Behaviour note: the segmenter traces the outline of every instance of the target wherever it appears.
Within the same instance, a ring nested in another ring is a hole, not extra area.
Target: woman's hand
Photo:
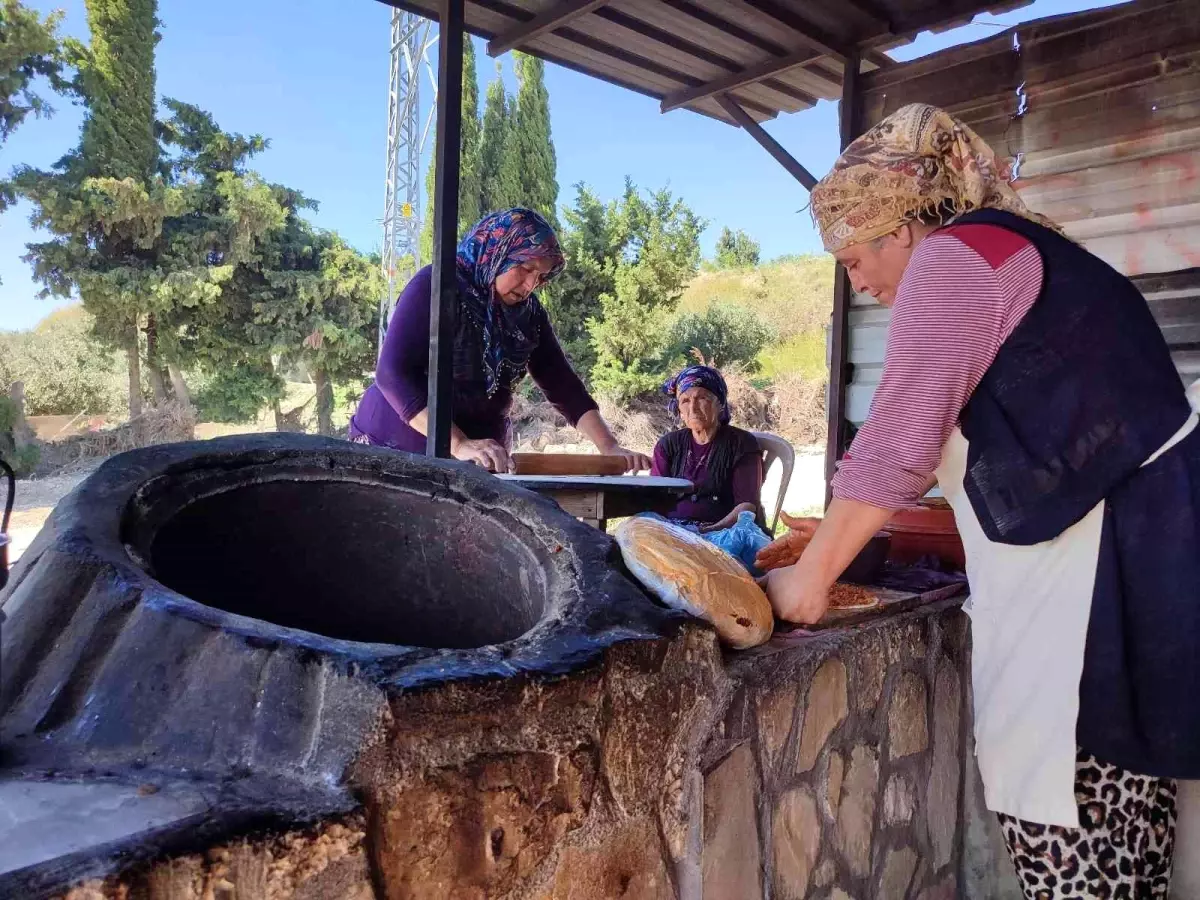
[[[812,539],[821,520],[817,519],[796,519],[781,513],[781,517],[790,530],[759,551],[754,564],[759,569],[765,571],[780,569],[794,564],[798,561]]]
[[[802,625],[813,625],[825,615],[828,608],[828,593],[830,585],[826,583],[802,561],[787,568],[773,570],[766,575],[764,588],[776,616],[782,620]]]
[[[590,410],[580,418],[575,427],[589,439],[601,454],[622,457],[625,462],[625,472],[649,470],[652,464],[650,459],[643,454],[631,451],[621,446],[597,410]]]
[[[502,445],[495,441],[490,439],[473,440],[464,438],[452,447],[452,455],[458,460],[471,462],[495,473],[508,473],[511,465],[508,454]]]
[[[605,455],[617,456],[623,458],[625,465],[625,472],[634,473],[641,471],[647,471],[651,468],[652,462],[646,455],[629,450],[618,445],[614,446],[604,451]]]

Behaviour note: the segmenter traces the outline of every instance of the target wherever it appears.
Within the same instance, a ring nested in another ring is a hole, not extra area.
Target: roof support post
[[[836,464],[844,452],[847,434],[846,404],[849,373],[848,347],[849,311],[854,292],[845,269],[839,264],[835,271],[834,300],[831,327],[830,362],[826,460],[826,507],[832,499],[832,480],[836,470]],[[860,85],[860,58],[856,52],[846,60],[839,114],[840,146],[843,151],[862,131],[862,111]]]
[[[457,293],[455,253],[457,245],[462,103],[463,42],[465,33],[464,0],[439,0],[439,63],[435,157],[436,163],[434,202],[433,245],[427,415],[427,456],[450,457],[453,322]]]
[[[751,117],[736,101],[725,93],[717,97],[718,104],[774,158],[809,191],[816,183],[817,179]]]

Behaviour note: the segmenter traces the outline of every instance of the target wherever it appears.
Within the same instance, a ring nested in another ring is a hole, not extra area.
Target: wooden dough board
[[[966,590],[966,584],[956,584],[923,593],[903,592],[880,587],[870,587],[866,588],[878,597],[880,602],[873,606],[864,608],[832,609],[815,625],[806,626],[806,631],[818,631],[830,628],[841,627],[875,617],[886,611],[890,611],[897,607],[912,607],[952,597]],[[794,627],[777,621],[776,626],[776,635],[786,634]]]

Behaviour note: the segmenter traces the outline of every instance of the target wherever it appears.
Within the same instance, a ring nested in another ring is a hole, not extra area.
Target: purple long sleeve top
[[[398,299],[390,321],[377,368],[375,381],[362,398],[350,424],[351,437],[364,436],[372,443],[416,453],[425,453],[426,438],[407,424],[411,418],[428,406],[428,365],[431,283],[431,267],[424,267],[409,281]],[[511,449],[509,413],[513,397],[511,387],[503,384],[488,398],[482,370],[482,337],[466,316],[456,316],[453,358],[452,422],[470,439],[492,439]],[[539,308],[537,325],[538,343],[528,361],[528,371],[547,398],[572,426],[597,405],[569,363],[555,335],[544,309]]]

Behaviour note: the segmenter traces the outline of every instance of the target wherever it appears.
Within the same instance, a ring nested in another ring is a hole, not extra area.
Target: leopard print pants
[[[1137,776],[1081,752],[1077,761],[1076,791],[1081,828],[1039,825],[1000,814],[1004,838],[1026,898],[1033,900],[1093,900],[1166,900],[1170,886],[1176,818],[1176,785],[1173,780]]]

